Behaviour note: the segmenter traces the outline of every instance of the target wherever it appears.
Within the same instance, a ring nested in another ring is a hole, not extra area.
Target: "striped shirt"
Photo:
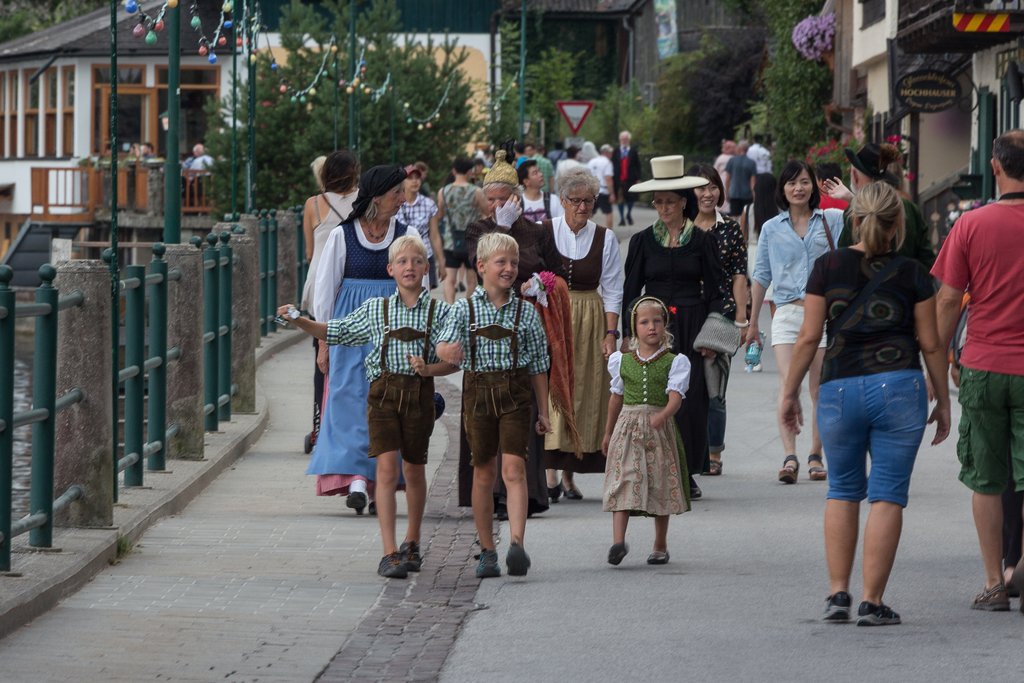
[[[491,304],[485,289],[478,285],[470,298],[458,300],[451,308],[438,342],[460,343],[464,351],[463,369],[486,372],[516,369],[525,367],[531,375],[547,372],[550,362],[545,331],[540,317],[532,303],[524,301],[518,332],[518,364],[516,368],[512,367],[511,337],[497,340],[493,340],[477,335],[476,348],[476,367],[470,367],[471,361],[469,342],[469,306],[473,305],[475,322],[478,328],[490,325],[499,325],[510,330],[514,328],[518,297],[511,289],[509,300],[499,308]]]
[[[373,297],[342,319],[328,320],[326,344],[331,345],[360,346],[372,344],[374,349],[367,354],[364,362],[367,379],[372,382],[383,374],[381,363],[381,349],[385,333],[383,309],[384,297]],[[426,326],[431,298],[427,290],[423,289],[413,309],[406,306],[397,292],[388,298],[388,323],[392,330],[405,327],[423,331]],[[388,342],[386,361],[388,371],[395,374],[415,375],[407,356],[423,356],[424,339],[405,341],[392,337]],[[440,362],[436,355],[435,346],[440,340],[440,334],[445,325],[451,307],[443,301],[436,301],[431,333],[430,347],[426,360],[428,364]]]

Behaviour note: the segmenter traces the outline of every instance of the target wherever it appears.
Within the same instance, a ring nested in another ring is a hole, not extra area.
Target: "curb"
[[[13,550],[19,562],[14,573],[0,575],[0,639],[56,606],[59,601],[75,592],[106,567],[117,560],[119,546],[136,541],[153,523],[166,516],[180,512],[222,472],[244,454],[263,432],[270,419],[269,404],[257,381],[256,413],[235,414],[222,432],[208,433],[205,438],[204,458],[200,460],[168,460],[168,473],[147,472],[146,486],[136,489],[121,489],[114,511],[114,527],[100,529],[54,528],[53,550],[38,551],[28,548],[26,537],[16,538]],[[279,352],[308,337],[295,331],[281,331],[262,341],[256,352],[256,368]],[[11,582],[23,582],[27,585],[16,585]]]

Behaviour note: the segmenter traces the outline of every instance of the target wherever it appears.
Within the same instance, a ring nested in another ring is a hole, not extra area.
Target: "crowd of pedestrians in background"
[[[472,506],[481,548],[478,577],[501,574],[490,528],[494,516],[510,521],[509,575],[526,575],[525,520],[564,498],[581,499],[575,474],[604,473],[603,509],[614,513],[608,562],[616,566],[627,556],[626,530],[631,513],[655,518],[655,543],[647,562],[668,563],[668,516],[689,510],[691,500],[702,497],[695,475],[722,476],[727,392],[732,356],[742,347],[770,343],[779,370],[778,421],[782,463],[776,480],[797,483],[802,464],[795,435],[806,427],[800,392],[809,378],[811,447],[806,455],[807,478],[826,482],[825,551],[830,585],[824,620],[857,622],[861,626],[900,624],[900,616],[882,601],[901,533],[914,461],[927,423],[936,423],[935,445],[951,428],[947,349],[954,348],[953,379],[963,408],[958,447],[962,480],[974,492],[974,512],[985,568],[985,586],[972,603],[976,610],[1009,610],[1009,597],[1024,588],[1020,493],[1024,488],[1024,325],[1014,313],[1024,288],[1013,274],[1024,257],[1024,131],[1009,131],[995,142],[992,165],[1001,196],[997,203],[962,215],[936,258],[920,209],[902,190],[902,155],[891,143],[846,150],[849,167],[788,160],[776,173],[771,153],[761,137],[721,143],[721,153],[710,163],[685,166],[683,156],[654,157],[648,180],[628,130],[614,144],[575,144],[549,153],[525,142],[456,159],[436,192],[428,188],[426,164],[374,167],[359,176],[358,161],[348,152],[335,152],[314,169],[321,191],[305,204],[307,256],[311,274],[300,307],[312,316],[300,324],[317,338],[312,473],[320,496],[341,494],[360,515],[374,499],[383,476],[381,523],[385,554],[379,573],[398,578],[418,569],[422,455],[383,439],[380,424],[394,424],[410,444],[429,434],[434,416],[422,379],[463,369],[459,505]],[[861,501],[871,508],[864,534],[863,597],[855,613],[849,593]],[[649,196],[658,219],[631,237],[624,262],[613,227],[633,225],[636,201]],[[394,491],[408,486],[411,530],[402,544],[394,542]],[[414,410],[418,433],[401,422],[375,422]],[[442,286],[443,300],[420,311],[431,289]],[[766,336],[759,327],[766,306],[772,321]],[[353,332],[378,326],[384,335]]]

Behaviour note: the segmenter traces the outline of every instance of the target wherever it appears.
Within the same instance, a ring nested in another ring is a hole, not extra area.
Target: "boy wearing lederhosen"
[[[426,498],[425,467],[429,442],[435,420],[434,377],[453,373],[457,367],[438,360],[434,347],[450,309],[444,302],[433,299],[421,284],[427,268],[426,249],[417,236],[402,236],[394,241],[389,250],[388,272],[396,280],[397,292],[389,297],[372,298],[344,318],[322,323],[296,316],[291,305],[282,306],[277,313],[291,316],[296,326],[331,345],[362,346],[372,342],[373,350],[366,356],[365,367],[370,384],[367,408],[369,439],[369,457],[376,457],[376,502],[384,553],[377,574],[390,578],[405,578],[410,571],[419,571],[421,564],[419,539]],[[398,548],[395,533],[396,495],[400,471],[405,479],[408,514],[408,527],[404,542]]]
[[[502,475],[508,491],[507,502],[511,541],[506,560],[509,576],[525,576],[531,563],[523,546],[528,505],[525,463],[530,427],[531,391],[535,394],[538,407],[537,433],[549,432],[547,373],[550,363],[544,326],[535,308],[512,291],[518,270],[519,250],[516,240],[507,234],[497,232],[484,235],[477,244],[476,266],[482,282],[468,299],[461,299],[453,305],[436,347],[440,358],[464,368],[463,391],[463,419],[473,467],[472,507],[482,553],[475,573],[478,578],[501,576],[492,528],[494,499],[492,493],[497,473],[496,455],[502,454]]]

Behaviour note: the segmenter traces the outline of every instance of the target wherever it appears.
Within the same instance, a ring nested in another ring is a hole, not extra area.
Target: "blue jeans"
[[[818,426],[829,466],[829,499],[857,502],[867,498],[869,502],[886,501],[906,507],[912,469],[925,429],[927,417],[927,398],[924,378],[920,370],[904,370],[832,380],[821,385],[817,411]],[[871,456],[870,475],[866,472],[868,452]]]

